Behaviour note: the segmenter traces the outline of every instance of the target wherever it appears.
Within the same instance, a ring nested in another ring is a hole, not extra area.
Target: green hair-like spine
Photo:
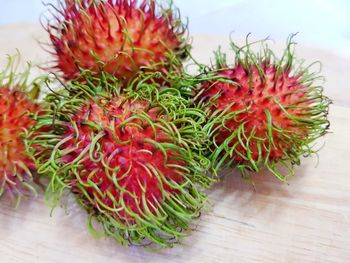
[[[288,131],[274,125],[271,118],[271,114],[267,109],[266,114],[269,121],[267,138],[269,146],[267,147],[259,145],[269,152],[274,146],[272,136],[272,132],[278,133],[280,138],[284,138],[290,146],[289,150],[284,152],[284,157],[274,160],[269,158],[269,153],[263,158],[261,151],[257,160],[251,158],[250,139],[260,139],[254,136],[254,132],[247,134],[243,123],[220,145],[215,144],[215,135],[219,128],[225,128],[228,120],[235,120],[240,113],[249,111],[250,106],[243,110],[238,112],[228,112],[232,104],[229,104],[225,110],[216,110],[214,113],[209,110],[212,105],[214,105],[220,94],[213,97],[207,102],[200,99],[202,91],[201,85],[197,85],[197,91],[193,101],[200,101],[198,107],[206,107],[209,118],[205,128],[212,139],[212,145],[208,154],[208,158],[213,162],[215,171],[227,166],[233,166],[238,168],[244,178],[250,179],[249,172],[257,172],[267,169],[280,180],[285,181],[287,177],[294,175],[294,165],[300,165],[300,157],[307,156],[317,153],[312,144],[319,138],[326,134],[330,124],[327,118],[330,103],[330,99],[323,95],[323,87],[316,83],[323,80],[323,77],[319,76],[320,71],[312,71],[312,67],[319,62],[313,63],[306,67],[303,67],[303,62],[295,62],[293,34],[287,40],[287,46],[281,58],[277,58],[271,49],[267,45],[266,40],[254,42],[249,42],[248,35],[246,39],[246,44],[241,47],[231,41],[231,47],[235,56],[235,61],[234,65],[228,65],[226,55],[220,49],[215,52],[215,60],[216,64],[210,68],[203,65],[198,65],[201,71],[201,75],[206,76],[214,85],[218,83],[228,83],[239,88],[239,85],[231,79],[224,76],[219,76],[220,72],[231,69],[238,65],[242,66],[245,72],[252,76],[253,67],[257,68],[260,79],[264,82],[265,77],[263,67],[265,65],[272,65],[276,66],[275,84],[277,83],[279,76],[287,71],[294,76],[299,76],[300,83],[307,89],[307,94],[304,99],[312,104],[294,107],[302,107],[309,117],[300,117],[289,114],[287,110],[292,106],[284,107],[278,100],[272,96],[269,99],[279,106],[282,112],[298,126],[307,129],[309,133],[306,138],[302,139]],[[250,154],[243,156],[241,152],[236,150],[237,144],[233,147],[230,143],[237,139],[239,144]],[[231,159],[238,155],[246,161],[242,163],[236,163]],[[260,52],[254,52],[251,46],[261,43]],[[254,89],[250,80],[249,88]],[[284,168],[288,169],[285,175]]]
[[[40,94],[40,90],[45,78],[46,77],[41,76],[34,78],[31,77],[33,65],[29,63],[24,67],[22,67],[20,54],[17,50],[16,54],[7,56],[7,62],[4,68],[0,72],[0,89],[6,89],[12,92],[20,92],[26,95],[29,100],[35,104]],[[15,206],[18,206],[22,197],[31,194],[37,195],[35,179],[35,172],[27,166],[27,164],[20,160],[17,160],[17,168],[10,175],[5,172],[0,177],[1,178],[0,185],[0,197],[2,197],[6,191],[6,184],[10,184],[12,186],[9,190],[10,195],[14,200]],[[29,131],[22,126],[23,131],[17,134],[19,139],[24,139]],[[6,123],[7,113],[5,108],[5,112],[1,112],[0,120]],[[38,113],[27,112],[28,116],[29,117]],[[0,149],[0,151],[7,151],[6,146],[5,149]],[[15,178],[12,181],[8,176]],[[3,153],[4,156],[7,153]],[[20,118],[21,116],[16,117]]]
[[[208,175],[207,171],[211,166],[210,162],[203,154],[207,149],[208,137],[203,128],[206,118],[205,113],[199,109],[189,107],[187,100],[179,96],[178,90],[169,88],[160,90],[157,84],[143,83],[137,82],[137,87],[123,88],[115,78],[107,74],[103,74],[101,78],[85,76],[86,84],[79,80],[65,84],[65,89],[49,94],[45,101],[47,109],[37,117],[38,124],[27,137],[28,148],[38,167],[38,173],[44,177],[48,176],[50,181],[46,193],[46,198],[54,208],[64,194],[71,191],[70,183],[74,177],[79,181],[78,171],[82,155],[71,163],[64,164],[60,161],[67,153],[64,148],[64,129],[67,124],[76,125],[72,119],[74,115],[84,104],[90,100],[97,102],[99,97],[108,102],[111,98],[123,96],[126,102],[143,101],[148,102],[148,108],[157,108],[159,116],[166,116],[166,119],[160,118],[155,122],[148,116],[147,112],[134,112],[133,116],[123,122],[123,125],[134,125],[132,120],[136,118],[162,130],[171,138],[171,142],[148,142],[165,152],[169,149],[176,150],[178,159],[186,163],[185,167],[180,167],[184,181],[180,183],[170,181],[150,164],[148,168],[152,174],[158,178],[161,186],[166,183],[179,192],[175,194],[170,194],[163,191],[164,201],[155,208],[155,214],[146,209],[137,214],[132,211],[124,204],[120,204],[110,195],[114,204],[122,207],[133,220],[132,223],[118,219],[117,209],[110,207],[93,207],[89,196],[84,190],[84,186],[81,181],[79,186],[81,193],[75,195],[80,205],[86,209],[89,215],[89,231],[96,234],[92,221],[97,220],[104,230],[100,234],[112,237],[120,243],[146,246],[150,243],[163,247],[171,246],[181,237],[185,235],[184,231],[190,230],[194,219],[200,216],[200,212],[206,202],[207,198],[202,190],[209,187],[216,179]],[[91,123],[94,131],[92,135],[93,139],[89,151],[91,161],[101,155],[99,141],[104,135],[104,127],[97,123]],[[113,169],[104,161],[105,170],[113,174]],[[98,189],[97,185],[91,182],[89,186]],[[123,192],[122,186],[117,186]]]

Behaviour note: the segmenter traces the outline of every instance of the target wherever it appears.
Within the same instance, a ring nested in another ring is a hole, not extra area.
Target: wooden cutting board
[[[197,228],[176,247],[155,253],[134,247],[121,247],[110,239],[96,240],[89,235],[86,227],[87,219],[83,210],[71,201],[67,210],[57,207],[50,217],[50,209],[44,204],[42,192],[37,199],[24,200],[18,209],[13,209],[7,197],[0,200],[0,262],[76,262],[152,262],[156,263],[173,262],[350,262],[350,170],[347,166],[350,162],[350,107],[350,92],[346,84],[350,69],[349,58],[345,58],[335,52],[308,47],[298,46],[298,52],[307,60],[320,59],[324,64],[324,73],[328,81],[325,92],[333,98],[335,102],[330,111],[331,131],[320,143],[326,142],[324,148],[320,151],[318,163],[316,157],[305,160],[296,171],[296,176],[290,179],[288,184],[281,183],[270,175],[262,173],[254,177],[256,189],[242,181],[237,173],[230,171],[225,172],[229,175],[209,193],[211,205],[202,215]],[[38,25],[26,24],[17,24],[0,27],[0,65],[4,64],[6,54],[14,54],[16,46],[20,51],[23,59],[42,63],[50,59],[35,40],[45,41],[47,37]],[[220,43],[227,43],[227,36],[194,36],[194,55],[202,62],[208,62],[214,48]]]

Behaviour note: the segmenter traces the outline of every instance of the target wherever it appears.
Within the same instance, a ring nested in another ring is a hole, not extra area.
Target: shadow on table
[[[279,214],[283,214],[283,210],[288,208],[291,203],[300,201],[298,197],[301,192],[304,181],[307,180],[307,174],[313,170],[315,165],[315,158],[309,158],[302,161],[302,165],[295,168],[295,175],[288,178],[287,182],[283,182],[278,179],[268,171],[259,172],[251,175],[251,181],[244,180],[236,169],[226,169],[222,172],[223,176],[221,181],[209,192],[209,197],[212,203],[213,208],[211,212],[214,216],[218,217],[222,216],[234,220],[242,220],[242,224],[249,224],[249,220],[254,221],[256,217],[274,220],[278,218]]]

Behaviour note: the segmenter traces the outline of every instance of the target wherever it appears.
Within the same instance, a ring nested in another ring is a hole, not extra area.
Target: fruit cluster
[[[10,56],[9,66],[0,72],[0,193],[20,197],[27,194],[26,189],[36,190],[37,181],[46,181],[46,200],[54,208],[65,194],[71,194],[87,212],[89,229],[94,232],[97,225],[105,235],[113,238],[122,244],[167,247],[174,244],[192,228],[206,203],[206,190],[220,181],[219,171],[224,167],[237,168],[245,179],[253,173],[267,170],[284,182],[294,172],[294,166],[300,164],[301,158],[315,152],[313,143],[327,132],[329,125],[327,118],[330,101],[323,93],[318,72],[295,62],[293,35],[288,40],[284,54],[279,58],[269,49],[266,40],[255,43],[246,42],[242,47],[230,43],[236,59],[230,64],[220,49],[215,52],[215,65],[202,65],[195,62],[197,73],[189,74],[184,67],[185,60],[191,58],[187,27],[181,20],[180,13],[171,3],[161,4],[153,0],[62,0],[55,6],[50,6],[52,17],[47,18],[46,29],[50,37],[50,49],[53,59],[44,76],[28,82],[28,70],[21,74],[16,73],[16,64]],[[45,84],[49,89],[42,100],[38,100],[39,90]],[[255,45],[260,45],[260,52],[253,52]]]

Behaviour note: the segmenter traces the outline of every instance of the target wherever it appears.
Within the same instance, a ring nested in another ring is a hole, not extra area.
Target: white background
[[[299,32],[298,41],[309,45],[313,45],[350,53],[350,0],[174,0],[175,4],[181,9],[183,17],[188,17],[190,33],[195,34],[199,33],[220,34],[228,35],[233,32],[233,36],[243,36],[250,32],[257,38],[269,36],[273,39],[278,40],[285,39],[290,33]],[[11,23],[28,21],[37,22],[39,17],[46,9],[43,5],[41,0],[0,0],[0,25]],[[56,0],[43,0],[46,2],[56,2]]]

